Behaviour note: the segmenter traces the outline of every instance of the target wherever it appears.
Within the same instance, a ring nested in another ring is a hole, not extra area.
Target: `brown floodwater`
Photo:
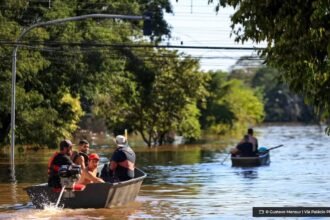
[[[281,144],[285,146],[271,151],[271,162],[269,166],[246,168],[236,168],[231,166],[231,162],[229,158],[222,164],[232,143],[220,140],[207,141],[197,145],[187,145],[167,146],[151,149],[132,145],[137,153],[137,165],[148,174],[135,201],[120,207],[109,209],[63,209],[50,206],[43,210],[39,210],[34,208],[24,190],[26,186],[47,181],[47,160],[53,152],[45,150],[16,153],[16,183],[10,183],[8,168],[9,155],[5,153],[0,154],[0,219],[144,219],[148,218],[171,219],[205,219],[252,218],[252,207],[261,206],[307,206],[311,207],[320,206],[328,206],[330,199],[329,171],[330,161],[329,155],[330,139],[318,126],[286,125],[274,125],[255,128],[260,146],[272,147]],[[104,161],[111,155],[112,147],[104,145],[92,147],[91,151],[99,152]]]

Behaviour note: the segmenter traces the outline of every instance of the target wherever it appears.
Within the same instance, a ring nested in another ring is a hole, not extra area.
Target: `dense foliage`
[[[276,68],[282,73],[282,80],[288,83],[289,87],[295,91],[302,93],[309,103],[313,104],[324,118],[328,118],[330,114],[330,73],[329,62],[330,44],[329,29],[330,31],[329,14],[330,2],[326,0],[286,1],[284,0],[255,1],[235,0],[219,0],[219,4],[217,8],[221,14],[220,6],[233,6],[236,10],[231,19],[232,23],[233,32],[236,36],[236,40],[244,43],[248,40],[259,42],[265,41],[267,45],[266,49],[261,51],[261,55],[265,58],[267,64]]]
[[[125,126],[139,132],[148,146],[155,145],[160,145],[166,142],[170,142],[173,137],[168,135],[171,133],[177,133],[189,139],[197,139],[200,135],[200,126],[198,122],[199,111],[196,107],[197,101],[202,100],[207,93],[205,85],[208,76],[198,71],[199,66],[197,61],[187,57],[181,60],[178,53],[165,50],[148,49],[143,51],[129,51],[131,59],[127,64],[126,70],[131,70],[135,69],[134,74],[124,71],[113,76],[108,87],[103,90],[96,101],[95,106],[96,113],[105,117],[110,128],[114,130]],[[154,58],[142,60],[141,56],[148,56]]]
[[[213,132],[220,134],[236,133],[240,134],[247,129],[246,128],[262,121],[264,116],[263,102],[259,95],[255,93],[253,89],[243,84],[243,81],[233,79],[229,79],[228,73],[220,72],[210,72],[211,80],[208,85],[208,90],[211,94],[207,99],[206,108],[202,110],[201,123],[204,129],[207,129]]]
[[[76,125],[84,111],[89,112],[92,105],[95,93],[101,88],[107,87],[113,75],[124,68],[125,58],[112,48],[97,48],[89,46],[90,43],[133,43],[142,37],[142,21],[127,22],[122,20],[89,19],[77,22],[73,22],[41,28],[37,28],[28,33],[22,40],[30,46],[18,49],[17,76],[17,86],[16,131],[18,144],[34,144],[56,146],[59,140],[64,137],[70,138],[72,132],[76,130]],[[62,18],[94,13],[141,15],[148,10],[153,12],[153,23],[154,39],[159,41],[162,36],[170,35],[169,28],[163,17],[164,10],[171,13],[171,6],[168,0],[155,1],[151,2],[143,0],[127,1],[94,0],[83,2],[75,0],[33,1],[23,1],[9,0],[0,2],[0,56],[2,60],[0,64],[0,141],[1,145],[9,143],[10,121],[11,55],[13,48],[9,42],[14,42],[23,29],[35,23]]]
[[[105,119],[109,132],[122,133],[126,127],[131,132],[138,132],[149,146],[173,142],[175,135],[181,135],[187,140],[197,140],[201,133],[201,128],[221,134],[243,131],[248,126],[261,122],[264,116],[261,96],[238,80],[229,79],[225,73],[202,73],[199,69],[199,61],[178,52],[153,48],[153,44],[161,42],[163,37],[170,36],[170,29],[163,17],[163,13],[172,11],[169,0],[157,0],[153,1],[141,0],[123,0],[117,1],[103,0],[78,1],[74,0],[30,1],[9,0],[0,2],[0,56],[2,60],[0,64],[0,142],[2,146],[9,143],[10,121],[11,57],[14,42],[23,29],[39,22],[93,13],[141,15],[146,11],[152,11],[153,42],[148,44],[146,37],[142,36],[142,21],[126,21],[118,19],[90,19],[33,29],[22,40],[17,56],[17,85],[16,132],[18,144],[57,146],[60,139],[69,138],[78,127],[77,124],[85,113]]]
[[[258,68],[254,67],[252,68],[247,68],[235,69],[230,72],[229,79],[238,79],[243,81],[245,85],[252,88],[257,91],[263,96],[265,113],[265,122],[318,122],[318,118],[314,112],[312,107],[305,104],[302,96],[295,93],[291,92],[286,84],[282,83],[277,79],[280,77],[280,72],[275,69],[267,67],[260,67]]]

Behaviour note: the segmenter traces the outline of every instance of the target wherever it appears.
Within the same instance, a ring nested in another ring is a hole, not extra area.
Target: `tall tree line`
[[[18,51],[17,74],[17,90],[16,127],[17,144],[56,147],[60,139],[69,138],[78,127],[77,124],[86,112],[105,119],[108,130],[119,134],[126,127],[129,131],[139,133],[148,146],[171,143],[175,134],[184,136],[188,140],[195,140],[200,137],[202,129],[222,134],[229,133],[233,130],[244,130],[246,126],[263,121],[263,101],[253,90],[245,86],[238,80],[230,80],[221,73],[202,72],[199,67],[199,61],[179,52],[149,47],[131,47],[127,45],[151,45],[146,37],[142,36],[142,21],[135,21],[95,19],[78,21],[34,29],[25,36]],[[152,11],[153,44],[161,42],[166,37],[170,37],[170,28],[164,19],[164,13],[173,11],[168,0],[149,1],[145,0],[122,0],[118,1],[104,0],[96,0],[80,1],[76,0],[28,1],[9,0],[0,3],[0,56],[2,60],[0,68],[0,142],[2,146],[9,143],[10,119],[11,54],[14,47],[10,42],[15,41],[24,28],[38,22],[94,13],[141,15],[146,11]]]

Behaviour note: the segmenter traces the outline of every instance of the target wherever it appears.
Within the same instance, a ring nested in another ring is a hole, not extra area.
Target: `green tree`
[[[201,122],[203,128],[214,132],[218,134],[239,134],[244,131],[245,131],[247,126],[259,123],[263,120],[264,114],[263,103],[259,95],[254,92],[255,91],[242,83],[244,82],[236,79],[228,80],[228,74],[224,72],[208,72],[211,76],[211,80],[207,88],[211,95],[207,99],[207,105],[205,109],[202,109]]]
[[[265,122],[311,122],[316,120],[317,118],[313,112],[313,108],[305,104],[302,96],[290,91],[287,85],[282,82],[278,79],[281,75],[279,71],[273,68],[268,67],[258,66],[254,59],[246,57],[242,57],[237,63],[233,65],[232,70],[229,75],[229,79],[238,79],[243,81],[245,85],[252,88],[263,96],[265,111]],[[242,65],[242,60],[244,60],[245,65]]]
[[[233,32],[236,36],[236,40],[245,43],[248,39],[258,43],[264,41],[267,43],[266,49],[260,51],[267,64],[278,69],[281,73],[283,81],[287,83],[291,89],[304,95],[308,102],[314,105],[317,109],[319,113],[328,118],[330,114],[330,73],[329,62],[330,44],[329,29],[330,31],[328,10],[330,7],[330,2],[326,0],[317,0],[297,1],[293,3],[288,1],[279,1],[273,0],[260,2],[256,1],[232,0],[220,0],[217,9],[221,6],[232,6],[237,9],[231,18]]]
[[[126,69],[135,73],[125,72],[119,73],[113,77],[109,85],[100,96],[95,109],[98,114],[106,117],[109,127],[113,129],[124,124],[139,132],[148,146],[155,145],[160,145],[164,143],[167,135],[171,132],[177,132],[190,139],[198,138],[200,132],[200,128],[197,119],[199,112],[196,108],[196,102],[205,97],[206,91],[204,87],[207,77],[199,71],[198,61],[188,57],[181,59],[176,51],[149,49],[148,50],[128,51],[124,51],[130,59]],[[153,59],[146,59],[148,57]]]
[[[126,58],[113,48],[104,48],[90,47],[88,43],[133,43],[142,38],[142,21],[129,22],[118,20],[87,20],[35,29],[22,39],[30,46],[20,48],[18,52],[17,75],[17,110],[16,116],[18,140],[17,144],[29,144],[33,143],[42,145],[55,146],[58,138],[68,137],[76,127],[76,123],[82,115],[82,110],[76,107],[80,104],[85,112],[89,112],[93,103],[94,96],[100,89],[108,85],[113,74],[122,71],[125,67]],[[57,0],[48,2],[44,1],[23,1],[9,0],[0,2],[0,36],[3,41],[15,41],[22,29],[35,23],[45,21],[91,13],[126,14],[140,15],[147,10],[152,10],[154,14],[154,38],[159,41],[162,35],[169,35],[170,29],[163,17],[164,10],[171,13],[171,6],[169,1],[157,0],[150,3],[144,0],[128,1],[93,0],[86,2],[74,0]],[[11,78],[11,55],[13,48],[9,45],[2,42],[0,46],[0,56],[3,60],[0,64],[0,107],[0,141],[1,145],[9,143],[10,117],[10,99],[9,95]],[[81,43],[87,46],[73,46],[69,43]],[[41,42],[48,46],[40,46]],[[47,118],[47,113],[52,115]],[[64,97],[67,101],[63,101]]]

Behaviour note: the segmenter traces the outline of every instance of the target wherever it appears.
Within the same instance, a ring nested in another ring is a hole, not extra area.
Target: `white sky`
[[[215,4],[208,5],[207,0],[177,0],[171,0],[173,7],[174,15],[166,13],[165,18],[172,27],[172,38],[169,43],[171,45],[180,45],[182,40],[184,46],[208,46],[241,47],[246,47],[261,46],[252,43],[238,44],[234,42],[234,36],[230,37],[231,30],[230,25],[230,16],[234,13],[234,8],[221,8],[217,15],[215,11]],[[239,57],[254,54],[257,52],[237,50],[213,50],[181,49],[179,50],[196,57],[204,57],[200,59],[201,67],[204,70],[213,70],[220,69],[225,71],[229,70],[231,65],[235,63]]]

